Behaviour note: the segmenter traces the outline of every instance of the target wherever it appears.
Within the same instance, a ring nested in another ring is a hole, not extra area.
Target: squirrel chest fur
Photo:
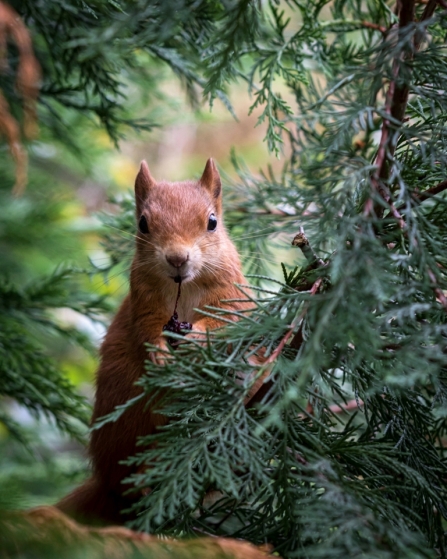
[[[131,267],[130,292],[122,304],[109,329],[100,350],[101,359],[96,379],[96,394],[92,423],[139,393],[141,389],[133,384],[144,372],[144,362],[148,357],[146,342],[152,343],[162,349],[166,347],[166,337],[162,335],[163,327],[171,318],[180,281],[183,289],[178,306],[179,320],[192,323],[194,332],[204,332],[222,325],[217,319],[206,317],[195,310],[206,306],[229,307],[222,300],[241,298],[241,293],[234,283],[247,283],[241,271],[239,256],[223,225],[221,181],[213,160],[209,159],[200,180],[175,183],[157,182],[151,177],[147,164],[143,161],[135,183],[136,217],[136,253]],[[123,521],[121,511],[129,506],[131,498],[122,494],[128,489],[121,481],[133,471],[119,462],[135,454],[137,438],[154,432],[158,427],[166,422],[166,418],[145,407],[145,401],[140,401],[124,413],[119,420],[92,431],[89,449],[93,472],[92,477],[57,505],[62,510],[79,518],[116,522]],[[230,304],[233,310],[247,307],[248,302],[236,302]],[[155,361],[162,363],[159,352],[148,356]],[[188,337],[200,335],[192,333]]]

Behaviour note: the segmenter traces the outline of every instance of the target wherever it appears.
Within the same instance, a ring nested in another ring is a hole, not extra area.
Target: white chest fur
[[[202,290],[192,283],[182,284],[181,291],[181,295],[177,306],[178,320],[181,322],[187,322],[194,323],[194,308],[199,308],[203,295]],[[174,310],[175,302],[177,295],[177,285],[175,285],[175,290],[170,291],[169,295],[167,298],[167,306],[171,315]]]

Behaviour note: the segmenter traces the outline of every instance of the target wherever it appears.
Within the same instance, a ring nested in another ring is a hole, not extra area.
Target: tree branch
[[[405,114],[408,100],[409,88],[407,84],[400,85],[396,84],[399,72],[399,60],[395,59],[393,63],[393,77],[389,87],[389,93],[391,97],[391,104],[389,113],[394,120],[402,121]],[[414,21],[415,13],[415,0],[398,0],[399,16],[399,26],[398,24],[399,33],[405,27]],[[386,164],[386,158],[383,158],[379,169],[379,178],[388,178],[389,174],[389,170]],[[415,44],[415,49],[411,52],[404,53],[404,58],[411,59],[414,55],[416,48]],[[392,158],[396,145],[396,141],[389,148],[390,155]],[[386,121],[386,132],[388,132],[389,121]],[[428,4],[423,12],[426,13],[429,6]]]
[[[385,34],[387,31],[388,30],[384,27],[378,24],[371,22],[363,20],[361,22],[362,27],[367,28],[374,30],[376,30],[383,34]]]
[[[272,369],[271,365],[275,362],[283,350],[286,344],[292,335],[297,325],[300,325],[298,330],[290,344],[294,349],[299,349],[303,341],[302,332],[302,325],[304,317],[307,311],[306,307],[295,321],[294,321],[289,329],[283,337],[278,345],[272,353],[262,364],[261,370],[265,369],[256,380],[251,388],[244,401],[245,408],[251,407],[256,403],[260,402],[270,389],[272,385],[272,380],[265,382],[271,374]],[[310,291],[310,295],[315,295],[320,287],[322,282],[322,278],[318,278],[314,283]],[[300,342],[297,346],[297,340],[300,336]]]
[[[375,163],[376,169],[371,177],[372,186],[389,206],[392,214],[400,223],[402,229],[405,225],[402,218],[391,202],[391,194],[385,183],[389,177],[390,169],[388,162],[393,157],[396,147],[396,139],[390,144],[390,121],[394,119],[403,122],[407,106],[410,87],[406,84],[398,85],[400,61],[397,57],[393,62],[392,76],[385,99],[385,113],[391,117],[383,119],[381,137]],[[414,21],[415,15],[415,0],[398,0],[397,7],[399,18],[398,29],[399,31]],[[419,49],[423,38],[423,33],[416,33],[414,39],[412,51],[404,53],[404,59],[410,60]],[[377,216],[382,217],[384,209],[382,205],[374,204],[370,199],[365,203],[364,212],[365,217],[374,209]],[[425,7],[420,22],[428,19],[433,15],[439,0],[429,0]]]
[[[355,410],[360,409],[360,406],[364,403],[361,399],[357,400],[354,399],[347,402],[348,403],[334,404],[329,406],[329,411],[335,414],[346,413],[346,412]]]
[[[413,193],[413,197],[419,202],[423,203],[422,202],[442,192],[447,189],[447,180],[446,180],[422,192],[418,193]]]
[[[308,239],[305,235],[303,228],[300,226],[300,233],[297,234],[292,241],[291,245],[300,248],[308,263],[307,267],[301,270],[302,278],[301,276],[300,282],[294,285],[295,290],[302,292],[311,290],[314,283],[314,278],[306,278],[306,274],[318,268],[325,266],[327,264],[321,259],[320,259],[310,244]]]
[[[436,277],[433,271],[429,268],[427,268],[427,272],[437,299],[442,305],[447,312],[447,299],[443,292],[438,286]]]
[[[300,233],[297,234],[292,241],[292,245],[300,248],[312,268],[320,267],[325,264],[323,260],[319,258],[315,252],[312,248],[307,237],[305,236],[304,229],[300,226]]]
[[[18,65],[16,71],[16,87],[23,100],[23,112],[24,134],[25,138],[34,139],[37,134],[37,118],[36,103],[39,89],[40,71],[40,66],[34,54],[30,33],[16,11],[0,0],[0,73],[8,72],[8,42],[13,43],[18,52]],[[11,153],[16,165],[16,179],[12,194],[21,195],[25,188],[27,180],[27,154],[21,143],[20,125],[12,114],[6,97],[0,89],[0,130],[6,137]]]

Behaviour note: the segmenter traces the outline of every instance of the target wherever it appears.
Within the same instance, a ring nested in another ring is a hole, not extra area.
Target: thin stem
[[[305,234],[302,226],[300,229],[300,233],[297,234],[292,241],[292,246],[295,246],[301,249],[301,250],[311,266],[314,267],[320,267],[325,265],[324,261],[319,258],[311,246],[308,239]]]
[[[432,286],[437,298],[447,312],[447,299],[443,292],[438,286],[436,277],[433,271],[429,268],[428,267],[427,272],[429,277],[432,284]]]
[[[390,175],[390,168],[389,161],[393,158],[397,143],[397,137],[390,143],[390,120],[396,120],[402,122],[404,118],[408,102],[409,88],[407,83],[398,84],[400,61],[398,57],[393,60],[392,77],[386,94],[385,111],[391,118],[384,118],[382,125],[381,137],[376,158],[376,169],[371,178],[372,186],[390,206],[391,212],[403,228],[404,224],[401,216],[390,202],[392,196],[385,184]],[[399,0],[397,6],[399,16],[398,33],[415,20],[415,0]],[[382,217],[384,209],[382,205],[373,205],[368,199],[364,209],[364,215],[368,215],[373,208],[378,217]],[[431,17],[438,3],[434,0],[429,0],[424,10],[421,21]],[[422,40],[422,35],[418,34],[414,40],[414,46],[411,52],[404,53],[404,58],[411,59],[419,48]]]
[[[413,196],[417,201],[422,202],[442,192],[447,189],[447,180],[446,180],[420,193],[414,193]]]
[[[344,413],[355,410],[360,409],[360,405],[363,405],[363,402],[360,398],[357,402],[357,400],[353,399],[354,400],[351,400],[346,403],[336,404],[330,405],[328,409],[333,413],[335,414]]]
[[[252,407],[253,404],[259,402],[265,394],[266,390],[271,386],[271,380],[269,383],[265,383],[266,379],[270,376],[272,370],[272,366],[279,356],[292,335],[297,325],[300,324],[300,326],[289,346],[297,349],[295,338],[297,337],[301,330],[304,317],[307,312],[307,308],[305,308],[296,320],[294,320],[290,327],[278,345],[269,357],[263,361],[260,372],[265,369],[258,377],[251,388],[244,401],[244,407]],[[318,291],[322,282],[322,278],[318,278],[314,283],[310,291],[310,295],[315,295]],[[264,391],[260,389],[264,387]]]

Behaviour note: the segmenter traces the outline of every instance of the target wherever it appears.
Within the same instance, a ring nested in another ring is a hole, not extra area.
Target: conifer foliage
[[[442,1],[290,1],[257,8],[253,2],[225,4],[215,23],[221,37],[204,48],[208,93],[236,78],[244,78],[268,125],[267,140],[272,150],[279,150],[283,141],[289,154],[280,177],[253,178],[236,159],[241,179],[228,212],[228,223],[243,253],[251,250],[257,296],[251,314],[209,335],[207,345],[192,343],[181,346],[163,369],[147,361],[147,373],[139,382],[147,394],[165,393],[160,407],[171,419],[159,433],[141,440],[141,453],[129,460],[142,466],[132,482],[152,488],[138,503],[137,528],[173,534],[211,533],[273,544],[282,557],[446,557],[447,421],[446,294],[446,122],[447,114],[445,38],[447,23],[447,7]],[[269,243],[271,251],[294,239],[281,283],[262,275],[262,247]],[[263,350],[265,361],[260,367],[250,364],[250,356]],[[261,389],[254,390],[254,379],[263,379]],[[105,420],[112,421],[124,411],[118,410]]]
[[[157,63],[166,63],[182,77],[192,97],[201,86],[208,97],[225,99],[225,88],[234,80],[245,80],[266,125],[269,149],[287,154],[282,174],[253,177],[235,156],[240,180],[228,202],[227,223],[253,276],[253,310],[222,330],[210,333],[206,344],[183,343],[163,368],[148,361],[146,374],[139,382],[149,396],[164,392],[158,404],[171,422],[155,435],[141,439],[141,454],[128,460],[143,466],[132,480],[140,494],[142,486],[150,487],[137,506],[136,528],[164,534],[214,534],[270,543],[283,558],[408,557],[446,557],[447,485],[447,348],[446,171],[447,71],[446,58],[447,6],[443,0],[311,0],[218,2],[207,0],[176,2],[75,2],[20,2],[28,26],[41,31],[37,54],[49,83],[42,90],[50,127],[57,131],[54,102],[97,116],[113,136],[127,117],[118,113],[122,91],[117,59],[135,70],[138,49],[145,49]],[[270,278],[264,263],[294,240],[282,271],[284,279]],[[73,15],[65,30],[75,30],[62,51],[52,35],[42,33],[49,21],[61,24]],[[5,305],[32,309],[33,289],[4,298]],[[130,247],[114,241],[112,232],[107,239],[115,262]],[[119,227],[132,228],[132,208],[119,218]],[[58,17],[42,18],[48,8],[61,10]],[[252,365],[254,353],[264,355],[263,365]],[[116,420],[125,407],[99,422]]]

